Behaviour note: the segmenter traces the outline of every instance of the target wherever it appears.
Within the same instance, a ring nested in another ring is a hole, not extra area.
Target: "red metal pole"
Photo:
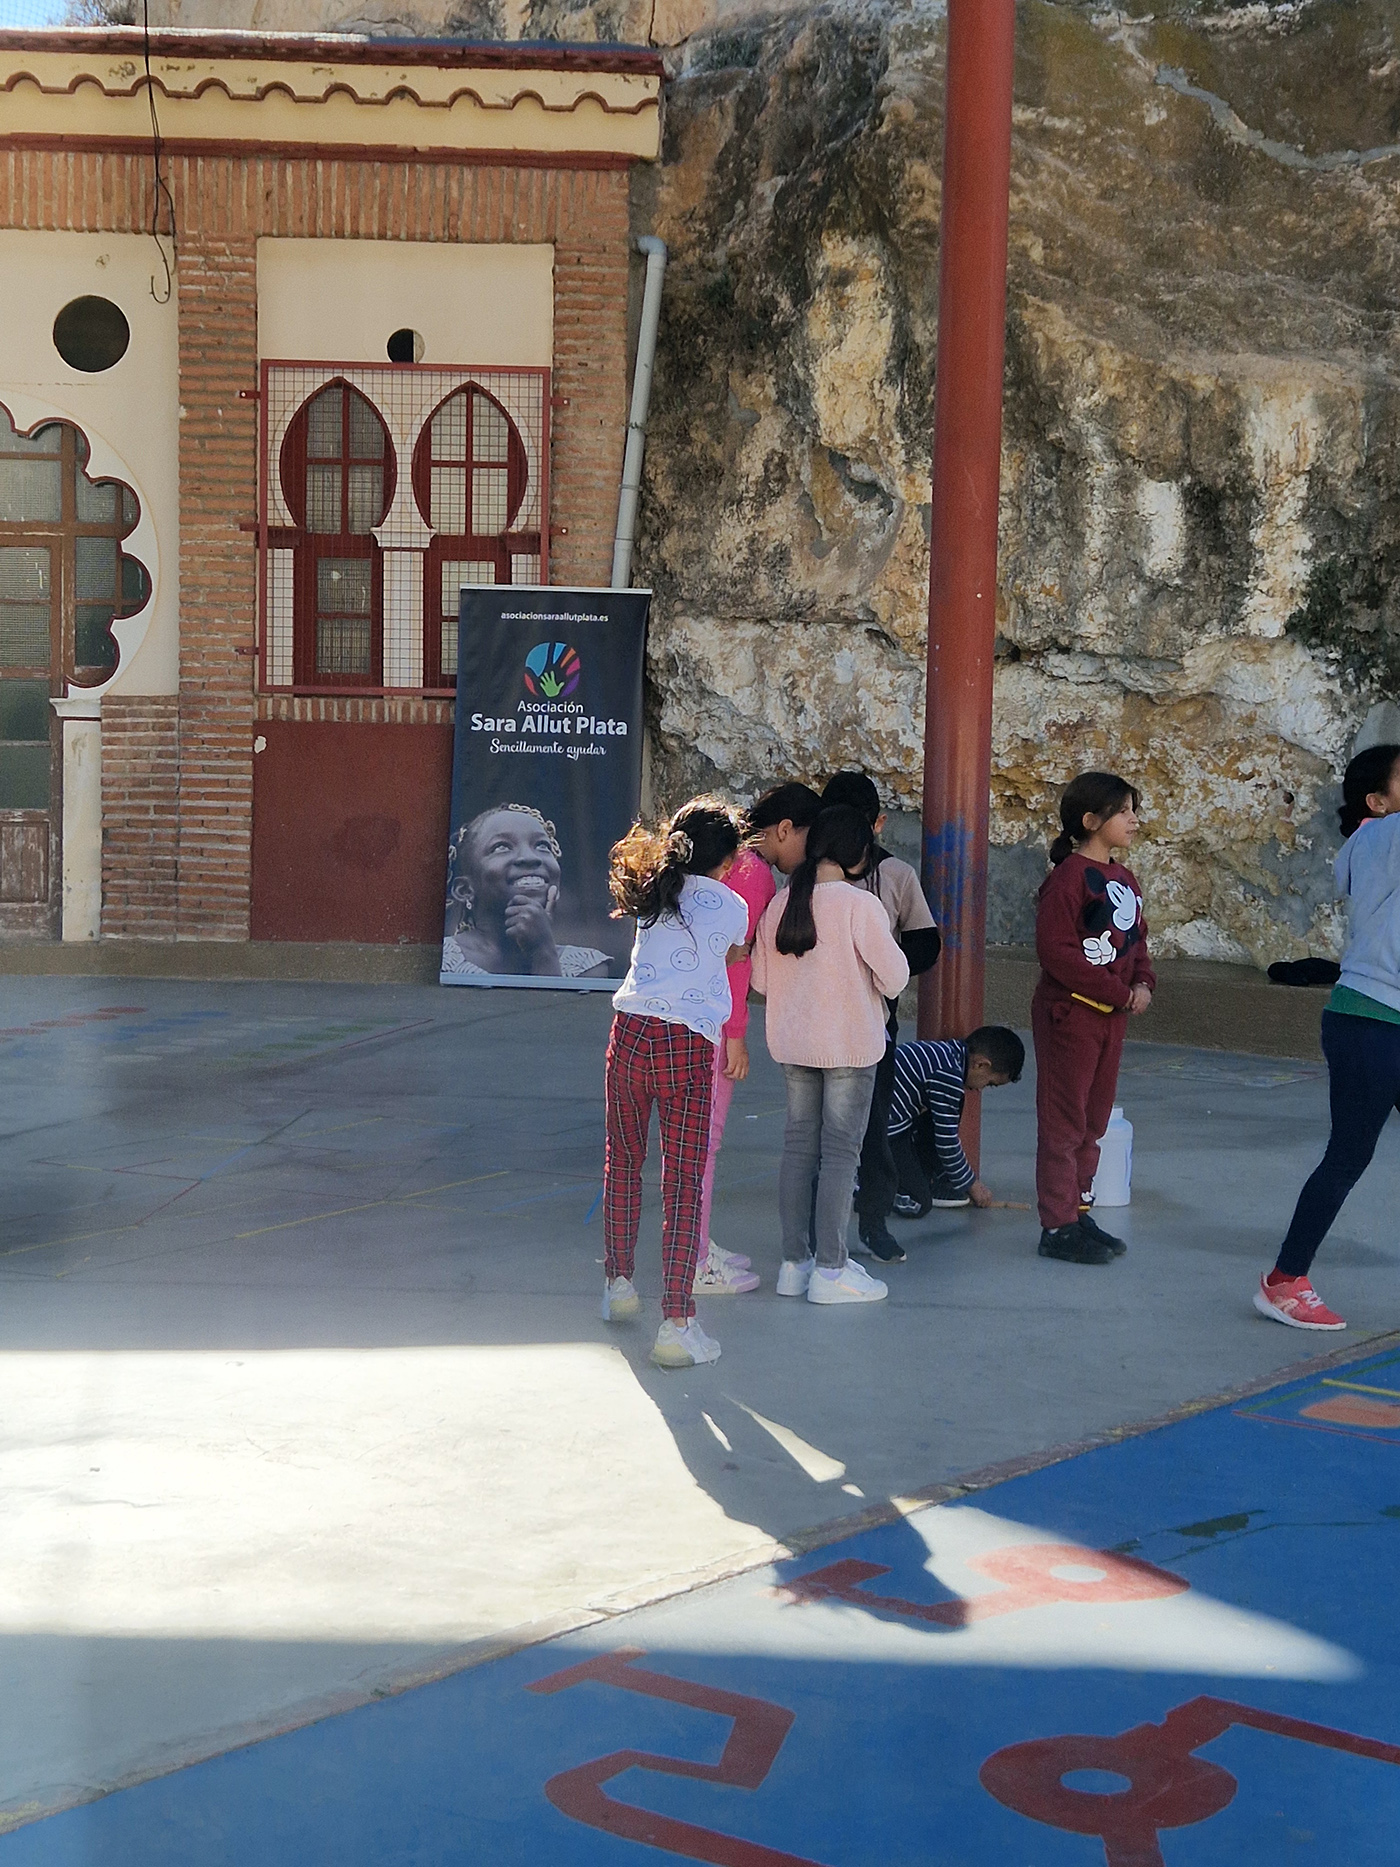
[[[949,0],[933,474],[923,821],[923,876],[945,942],[938,964],[920,980],[919,1036],[964,1036],[983,1019],[991,741],[1015,0]],[[976,1161],[976,1116],[971,1110],[970,1156]]]

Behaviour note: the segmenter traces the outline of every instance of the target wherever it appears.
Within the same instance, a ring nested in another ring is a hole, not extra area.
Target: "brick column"
[[[552,428],[551,499],[555,524],[568,527],[568,535],[551,539],[551,583],[606,586],[609,582],[628,408],[626,371],[629,250],[629,186],[626,171],[578,171],[562,177],[554,278],[554,394],[557,399]]]
[[[102,935],[131,939],[170,940],[175,937],[179,768],[177,695],[152,696],[112,694],[104,699],[102,713]]]
[[[257,403],[238,394],[257,387],[255,241],[245,237],[183,249],[179,255],[180,433],[180,740],[177,934],[182,939],[247,939],[250,913],[254,655],[256,616],[256,553],[253,535],[239,529],[256,515]]]

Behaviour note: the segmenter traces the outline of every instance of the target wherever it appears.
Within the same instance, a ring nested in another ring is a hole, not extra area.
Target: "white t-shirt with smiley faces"
[[[616,1011],[683,1024],[716,1045],[732,1010],[726,959],[730,947],[745,943],[749,910],[740,895],[707,876],[691,876],[684,879],[677,914],[660,918],[652,927],[638,926],[628,973],[612,1000]]]

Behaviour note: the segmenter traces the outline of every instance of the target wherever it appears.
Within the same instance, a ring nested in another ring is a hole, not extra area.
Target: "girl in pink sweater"
[[[748,1076],[750,1064],[746,1038],[751,962],[747,957],[727,968],[732,1010],[715,1051],[707,1163],[703,1180],[701,1224],[702,1253],[693,1288],[696,1295],[739,1294],[758,1288],[760,1280],[750,1268],[750,1259],[717,1247],[710,1232],[715,1170],[735,1084]],[[769,865],[753,848],[742,847],[724,881],[748,906],[746,945],[751,948],[760,918],[777,891]]]
[[[887,1296],[887,1287],[847,1257],[846,1242],[856,1172],[878,1065],[885,1052],[886,998],[896,997],[909,979],[908,961],[890,931],[888,916],[876,896],[847,885],[862,876],[873,857],[874,837],[869,819],[849,805],[824,810],[808,832],[805,858],[793,873],[788,889],[770,904],[759,923],[753,954],[753,984],[767,998],[766,1033],[770,1054],[784,1067],[789,1113],[778,1182],[783,1258],[776,1292],[821,1304],[875,1302]]]

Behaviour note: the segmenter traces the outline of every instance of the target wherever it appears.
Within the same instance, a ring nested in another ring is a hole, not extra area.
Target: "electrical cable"
[[[152,128],[153,186],[150,232],[157,249],[165,275],[164,293],[157,290],[155,274],[150,279],[151,297],[159,304],[169,304],[173,290],[173,261],[176,255],[177,233],[174,201],[163,171],[163,142],[158,119],[151,66],[149,12],[149,0],[142,0],[143,54],[147,96]],[[166,205],[170,254],[168,258],[161,240],[160,222],[162,200]]]

